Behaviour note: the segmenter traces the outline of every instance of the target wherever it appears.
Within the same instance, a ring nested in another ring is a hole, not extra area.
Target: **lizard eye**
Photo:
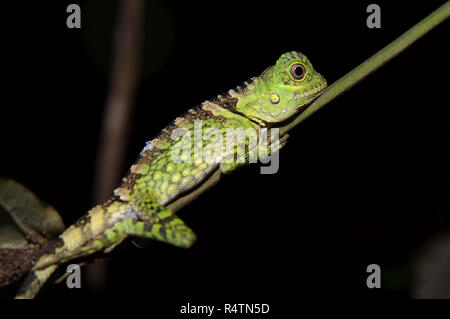
[[[292,76],[295,80],[302,80],[305,76],[306,74],[306,70],[304,65],[300,63],[295,63],[290,67],[289,71]]]

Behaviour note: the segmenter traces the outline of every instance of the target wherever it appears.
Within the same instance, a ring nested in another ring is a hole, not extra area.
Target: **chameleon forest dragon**
[[[120,185],[104,203],[96,206],[61,234],[37,261],[19,291],[16,298],[33,298],[45,282],[59,265],[73,259],[99,252],[109,253],[128,236],[134,236],[158,240],[180,247],[189,248],[195,241],[197,236],[167,206],[182,195],[202,185],[213,172],[229,173],[248,162],[235,160],[224,161],[228,158],[238,158],[242,156],[248,159],[249,154],[260,154],[261,148],[265,147],[265,154],[270,154],[280,149],[286,142],[287,134],[265,146],[250,145],[247,139],[241,140],[233,148],[225,150],[212,161],[174,161],[170,155],[179,142],[172,137],[176,128],[194,134],[195,122],[201,120],[202,132],[213,127],[223,133],[228,129],[253,129],[258,132],[263,128],[272,127],[291,118],[309,104],[324,91],[327,85],[326,81],[313,67],[307,58],[299,52],[289,52],[282,55],[277,61],[275,65],[268,68],[258,77],[254,77],[242,85],[196,107],[177,118],[143,149],[140,156]],[[188,139],[188,146],[192,146],[192,140]],[[256,139],[262,137],[257,133]]]

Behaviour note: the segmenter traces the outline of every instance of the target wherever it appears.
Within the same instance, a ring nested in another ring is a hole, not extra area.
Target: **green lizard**
[[[266,69],[259,77],[255,77],[242,85],[210,101],[206,101],[177,118],[143,149],[137,162],[132,166],[121,184],[103,204],[96,206],[74,224],[65,230],[47,251],[38,260],[25,280],[16,298],[33,298],[47,279],[59,265],[73,259],[99,252],[109,253],[128,236],[135,236],[158,240],[182,247],[188,248],[195,242],[196,236],[167,206],[177,198],[202,184],[214,172],[228,173],[247,163],[251,155],[261,159],[280,149],[286,142],[287,134],[276,141],[269,140],[269,145],[249,143],[249,138],[233,138],[231,142],[236,142],[232,149],[223,147],[222,153],[217,153],[207,161],[195,159],[195,147],[206,147],[204,140],[200,139],[200,145],[194,145],[196,139],[176,139],[177,128],[194,136],[198,121],[201,121],[200,133],[206,133],[208,129],[215,129],[224,134],[229,129],[239,129],[255,132],[257,140],[261,138],[260,129],[271,127],[290,118],[301,110],[323,92],[327,85],[325,80],[313,67],[307,58],[299,52],[289,52],[282,55],[273,66]],[[176,148],[184,149],[187,145],[190,152],[187,160],[175,161],[173,155]]]

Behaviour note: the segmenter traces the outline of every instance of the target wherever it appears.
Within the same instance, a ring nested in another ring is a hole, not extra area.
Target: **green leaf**
[[[65,228],[64,224],[60,216],[54,208],[49,205],[42,202],[32,192],[22,185],[10,179],[0,177],[0,287],[9,284],[22,278],[31,268],[40,255],[40,251],[44,244],[62,232]]]
[[[39,200],[32,192],[22,185],[10,179],[0,177],[0,205],[3,209],[0,210],[0,248],[19,248],[30,243],[42,245],[50,239],[55,237],[65,229],[62,219],[56,210],[51,206]]]

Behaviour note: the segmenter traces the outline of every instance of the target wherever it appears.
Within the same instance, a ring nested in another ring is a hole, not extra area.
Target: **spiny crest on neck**
[[[231,89],[224,93],[219,95],[210,102],[217,104],[223,108],[224,108],[233,112],[236,112],[236,106],[239,96],[240,96],[246,93],[250,90],[254,88],[255,84],[255,76],[247,81],[233,89]]]

